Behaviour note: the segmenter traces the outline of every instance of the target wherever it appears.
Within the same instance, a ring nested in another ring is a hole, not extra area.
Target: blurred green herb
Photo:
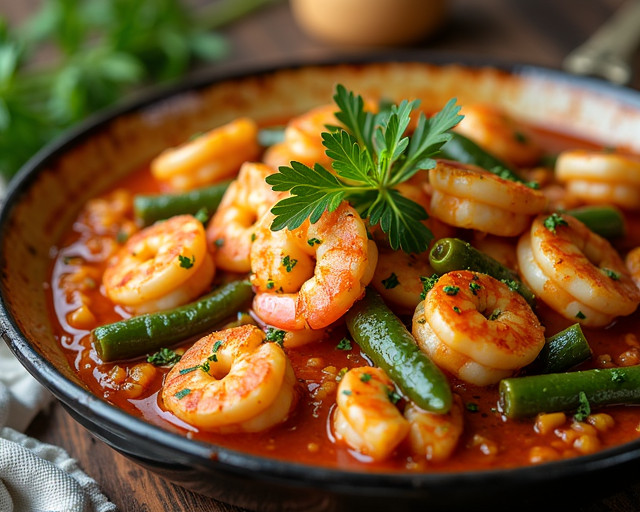
[[[214,0],[197,9],[180,0],[149,0],[138,2],[127,0],[45,0],[40,10],[19,27],[10,27],[7,20],[0,14],[0,173],[7,181],[38,150],[68,127],[92,113],[114,103],[137,87],[176,79],[184,75],[197,61],[217,61],[228,53],[228,41],[215,30],[258,8],[280,0]]]

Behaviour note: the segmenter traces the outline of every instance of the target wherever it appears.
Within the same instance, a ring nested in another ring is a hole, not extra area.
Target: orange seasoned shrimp
[[[283,142],[274,145],[266,150],[263,160],[266,164],[276,169],[280,166],[289,166],[291,161],[297,161],[309,166],[319,163],[326,166],[330,164],[331,160],[325,153],[325,148],[322,144],[321,132],[327,131],[326,125],[331,125],[335,126],[339,124],[334,114],[336,107],[332,103],[314,108],[303,114],[290,120],[285,129]]]
[[[623,208],[636,210],[640,208],[640,158],[613,152],[577,150],[563,151],[557,159],[555,169],[558,181],[566,184],[567,192],[569,196],[582,202],[596,204],[613,204]]]
[[[378,261],[371,284],[387,302],[404,311],[413,312],[420,301],[423,288],[421,277],[427,277],[433,275],[434,271],[429,263],[428,252],[418,254],[408,254],[402,251],[396,251],[382,247],[379,251]]]
[[[482,104],[470,104],[463,106],[461,113],[465,117],[453,130],[471,139],[490,153],[507,163],[518,167],[535,165],[542,155],[542,150],[526,133],[526,129],[502,110],[494,105]]]
[[[274,172],[270,167],[260,163],[252,163],[246,162],[241,168],[237,178],[230,184],[218,208],[209,223],[206,232],[208,245],[217,267],[233,272],[244,273],[250,271],[250,249],[257,219],[261,218],[282,195],[273,191],[269,185],[265,183],[265,178]]]
[[[636,285],[640,288],[640,247],[636,247],[627,253],[625,259],[625,263],[628,270],[632,278]]]
[[[437,462],[443,462],[451,456],[457,445],[463,430],[463,408],[461,396],[453,394],[454,399],[450,411],[445,414],[439,414],[423,410],[413,403],[408,404],[404,411],[404,417],[411,423],[408,438],[412,453],[425,457],[428,461]]]
[[[413,319],[413,333],[420,348],[439,365],[466,382],[481,386],[489,385],[511,375],[534,360],[544,345],[544,329],[526,301],[517,293],[501,282],[487,275],[469,271],[454,271],[443,275],[416,309]]]
[[[337,407],[334,417],[333,425],[336,438],[346,443],[355,450],[376,460],[385,460],[405,438],[410,430],[409,420],[405,419],[390,398],[395,390],[394,384],[382,369],[372,367],[360,367],[349,370],[340,381],[337,392]]]
[[[377,260],[376,244],[368,239],[365,224],[356,211],[344,201],[334,212],[324,212],[318,222],[311,224],[308,220],[295,230],[271,231],[272,214],[265,215],[256,230],[256,237],[251,248],[251,281],[256,291],[253,304],[254,311],[266,323],[285,330],[322,329],[339,319],[362,294],[366,285],[371,281]]]
[[[634,283],[621,257],[607,240],[594,233],[578,220],[568,215],[554,214],[550,216],[540,215],[534,220],[530,229],[520,237],[517,248],[519,271],[535,294],[557,312],[569,319],[591,327],[605,326],[617,317],[631,314],[637,307],[640,300],[640,292]]]
[[[239,118],[227,124],[212,130],[200,136],[177,147],[165,150],[151,162],[151,172],[156,179],[169,183],[175,190],[190,190],[195,188],[212,184],[233,176],[244,161],[251,161],[258,157],[260,149],[258,141],[258,128],[255,122],[248,118]]]
[[[444,222],[458,227],[480,231],[501,236],[515,236],[521,234],[529,225],[532,216],[543,211],[547,204],[547,199],[541,191],[530,188],[523,184],[503,179],[478,167],[440,159],[435,168],[429,170],[430,183],[433,189],[430,208],[430,213]]]
[[[263,331],[252,325],[244,325],[207,335],[194,344],[168,374],[162,388],[162,399],[165,407],[182,420],[202,430],[222,433],[243,432],[259,432],[286,421],[297,402],[299,394],[293,369],[283,349],[277,343],[264,343],[265,336]]]
[[[105,293],[114,303],[128,307],[136,313],[145,313],[179,306],[188,302],[207,290],[213,278],[215,271],[214,263],[206,248],[205,232],[201,222],[191,215],[182,215],[157,223],[134,234],[118,252],[111,258],[103,275],[103,282]]]

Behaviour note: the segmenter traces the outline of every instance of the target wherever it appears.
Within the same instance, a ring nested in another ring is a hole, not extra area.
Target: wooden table
[[[618,0],[562,0],[541,0],[534,2],[527,0],[456,0],[451,2],[451,14],[448,24],[439,35],[413,47],[431,51],[498,59],[559,68],[565,55],[585,40],[622,2]],[[82,468],[99,483],[104,493],[124,512],[168,510],[176,512],[196,510],[218,512],[238,509],[189,492],[162,479],[136,465],[95,439],[66,413],[58,403],[47,412],[39,415],[27,433],[40,440],[62,446],[77,460]],[[233,46],[230,58],[217,66],[249,66],[267,61],[280,62],[290,59],[299,60],[367,52],[372,50],[332,47],[310,39],[296,26],[286,3],[280,3],[264,9],[247,17],[225,31]],[[640,476],[638,483],[621,492],[579,509],[585,512],[640,510]],[[0,11],[15,20],[23,18],[38,2],[34,0],[0,0]],[[640,54],[636,54],[634,62],[638,74],[631,85],[640,89]]]

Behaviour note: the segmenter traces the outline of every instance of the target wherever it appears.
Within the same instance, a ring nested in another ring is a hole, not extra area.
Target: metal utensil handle
[[[562,63],[565,70],[575,74],[599,76],[618,84],[626,84],[631,80],[632,70],[629,62],[640,42],[640,0],[629,0],[619,8],[613,16],[603,25],[583,44],[571,52]]]

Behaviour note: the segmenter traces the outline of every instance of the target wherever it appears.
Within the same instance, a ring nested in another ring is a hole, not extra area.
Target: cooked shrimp
[[[252,325],[244,325],[207,335],[194,344],[168,374],[162,389],[162,399],[165,407],[182,420],[202,430],[222,433],[263,431],[285,421],[295,406],[298,398],[295,375],[288,359],[281,347],[275,343],[263,343],[265,336],[263,331]]]
[[[469,271],[454,271],[443,275],[428,293],[425,300],[417,306],[413,319],[413,333],[420,348],[433,359],[435,363],[467,382],[481,386],[492,384],[511,375],[534,360],[544,345],[544,330],[535,314],[520,295],[501,282],[487,275]]]
[[[471,104],[463,107],[461,112],[464,116],[463,120],[453,129],[470,138],[488,152],[509,164],[520,167],[534,165],[540,158],[542,150],[526,133],[526,128],[508,115],[498,107],[486,104]]]
[[[636,247],[627,253],[625,259],[625,263],[628,270],[632,278],[636,285],[640,288],[640,247]]]
[[[258,129],[256,123],[248,118],[239,118],[227,124],[212,130],[200,136],[177,147],[165,150],[151,162],[151,172],[156,179],[169,183],[175,190],[188,190],[218,182],[234,175],[243,162],[255,160],[259,153],[260,149],[258,142]]]
[[[444,222],[458,227],[476,230],[500,236],[516,236],[523,232],[529,225],[532,216],[541,212],[546,208],[547,200],[542,192],[528,187],[523,184],[503,179],[494,174],[474,166],[467,165],[452,161],[440,160],[435,167],[429,171],[430,184],[433,188],[430,209],[430,213]]]
[[[137,313],[143,313],[176,307],[190,301],[202,293],[209,287],[215,273],[215,269],[211,256],[207,253],[205,233],[202,223],[190,215],[180,215],[163,222],[157,223],[134,234],[119,251],[109,261],[108,266],[103,275],[103,282],[105,293],[114,303],[128,307]]]
[[[555,168],[557,179],[566,184],[568,194],[582,202],[598,204],[612,204],[629,209],[640,210],[640,159],[614,152],[603,152],[580,150],[563,151],[557,159]]]
[[[260,222],[251,249],[251,280],[257,292],[253,304],[254,311],[266,323],[285,330],[322,329],[339,319],[363,293],[366,285],[371,281],[377,260],[377,249],[374,243],[368,239],[365,224],[356,211],[344,201],[334,212],[325,212],[315,224],[311,224],[308,220],[295,230],[270,231],[272,217],[269,212]]]
[[[331,160],[325,153],[325,148],[322,144],[321,133],[327,131],[326,125],[335,126],[339,124],[334,114],[336,107],[332,103],[314,108],[305,113],[290,120],[284,131],[284,141],[268,148],[264,155],[263,160],[266,164],[277,169],[280,165],[289,166],[292,160],[300,162],[309,166],[319,163],[326,166],[330,164]]]
[[[336,438],[345,442],[353,449],[376,460],[383,460],[389,456],[408,434],[410,425],[390,399],[395,389],[394,384],[382,369],[372,367],[360,367],[349,370],[343,377],[338,387],[336,400],[337,406],[334,417],[333,425]]]
[[[250,271],[250,249],[254,232],[254,226],[258,219],[262,217],[279,198],[280,194],[273,191],[269,185],[265,183],[265,178],[274,172],[271,168],[263,164],[246,162],[241,168],[237,178],[230,184],[218,208],[209,223],[206,232],[208,245],[217,267],[233,272],[245,273]]]
[[[402,251],[395,251],[388,248],[381,248],[379,252],[378,261],[371,283],[386,301],[404,311],[413,312],[420,301],[423,288],[421,277],[431,276],[434,272],[430,265],[427,252],[418,255],[406,253]]]
[[[417,455],[424,456],[428,461],[437,462],[443,462],[451,456],[457,445],[463,430],[463,407],[460,395],[454,394],[452,406],[448,414],[439,414],[423,410],[411,402],[404,410],[404,417],[410,422],[410,428],[408,439],[412,452]]]
[[[583,223],[571,216],[554,214],[554,217],[540,215],[533,222],[530,230],[521,236],[517,248],[519,269],[524,278],[536,295],[564,317],[587,326],[597,327],[609,324],[615,317],[631,314],[637,307],[640,300],[640,291],[634,283],[621,257],[608,241],[588,229]]]

